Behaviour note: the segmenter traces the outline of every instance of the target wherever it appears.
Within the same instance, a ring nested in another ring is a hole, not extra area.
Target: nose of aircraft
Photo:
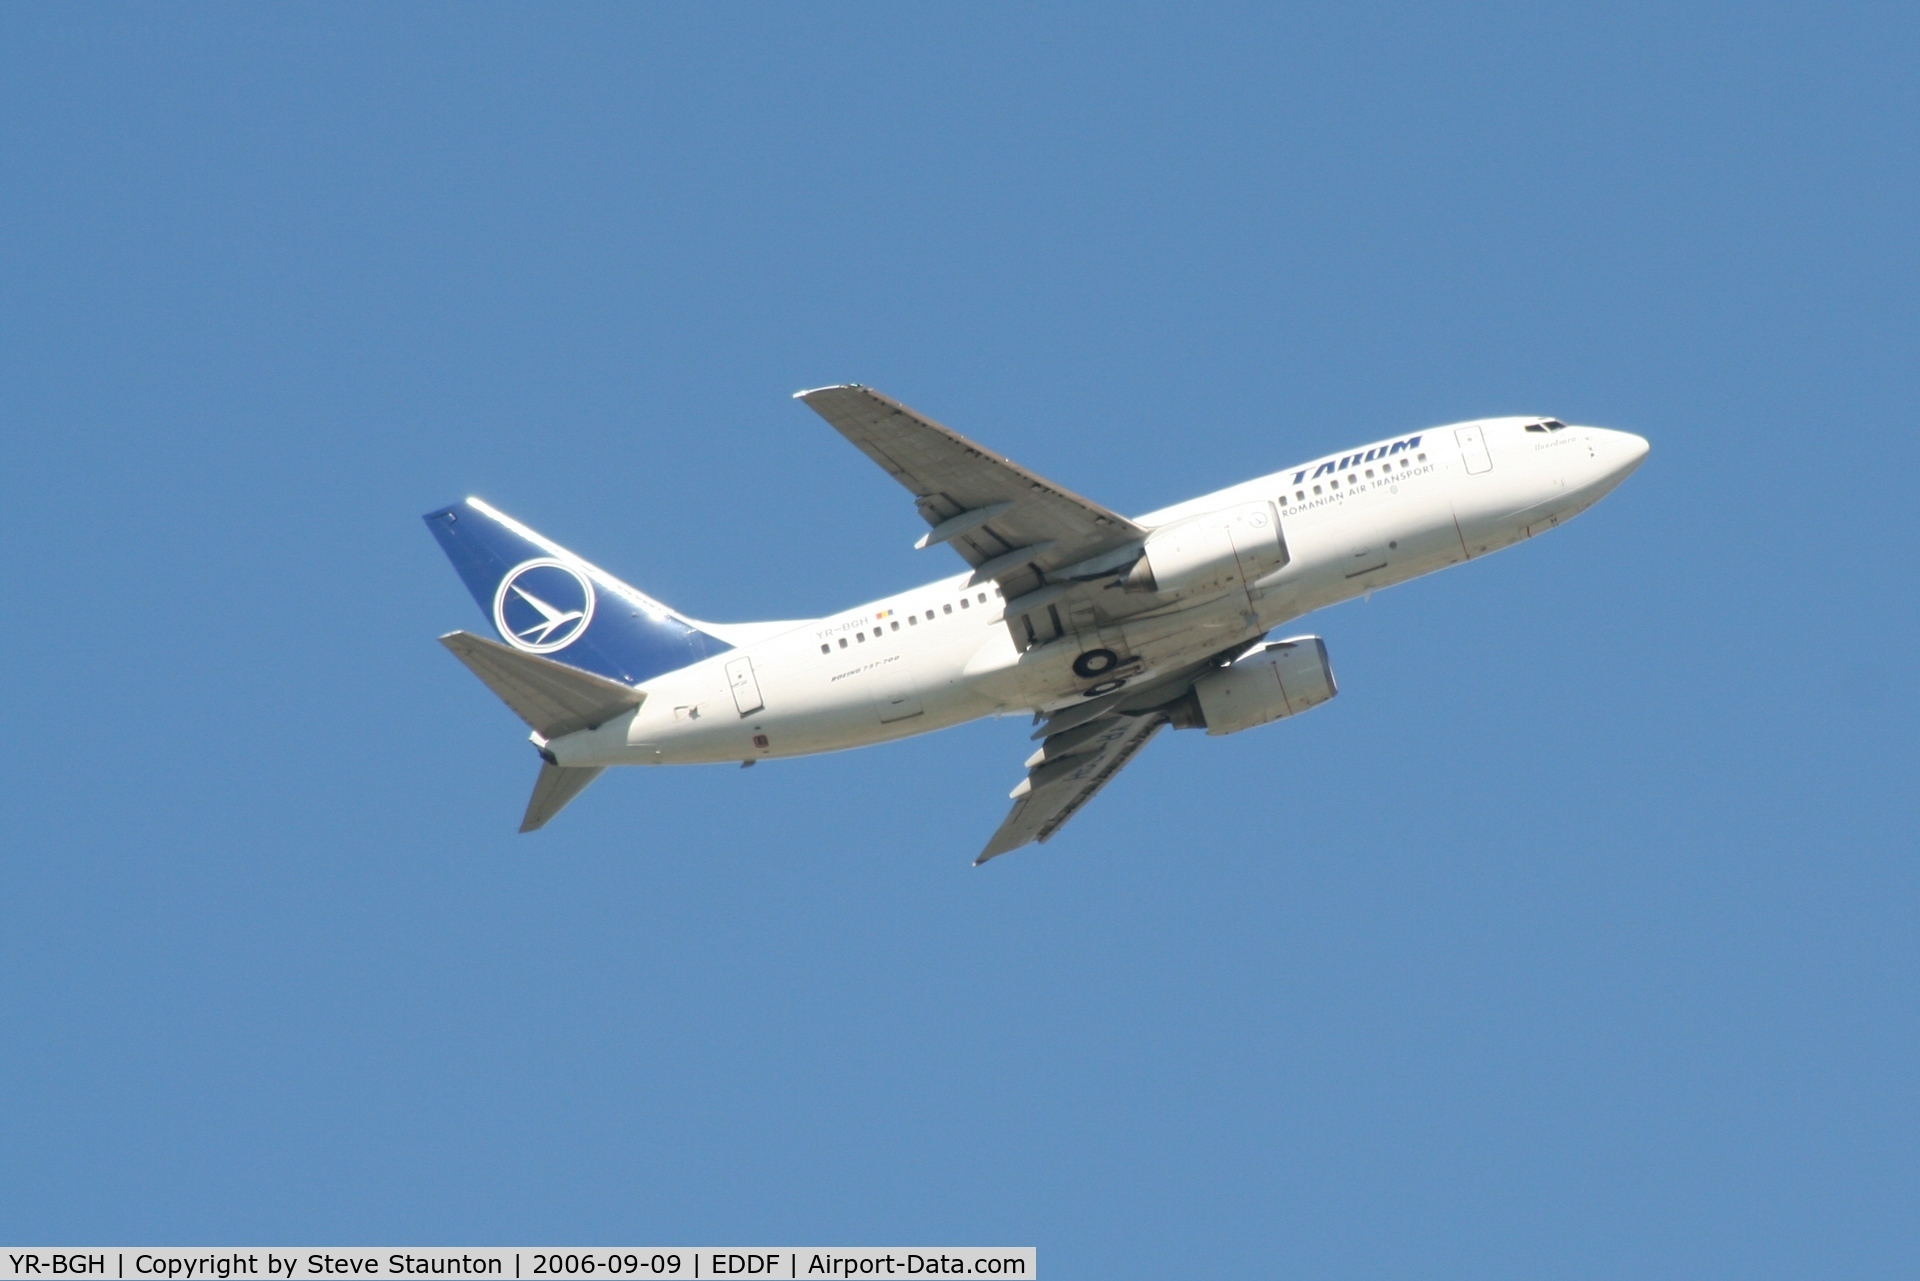
[[[1605,468],[1611,482],[1616,484],[1636,469],[1646,458],[1650,450],[1650,442],[1642,436],[1629,432],[1607,429],[1592,429],[1601,442],[1600,461]]]
[[[1616,441],[1615,445],[1618,461],[1619,474],[1623,477],[1639,466],[1645,459],[1650,451],[1650,442],[1642,436],[1628,432],[1615,432]]]

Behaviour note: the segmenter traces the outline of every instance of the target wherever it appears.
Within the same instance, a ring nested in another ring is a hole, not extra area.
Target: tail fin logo
[[[592,582],[575,567],[555,558],[536,558],[519,563],[502,578],[495,593],[492,616],[502,639],[519,650],[536,654],[548,654],[564,649],[585,633],[594,615],[596,595]]]

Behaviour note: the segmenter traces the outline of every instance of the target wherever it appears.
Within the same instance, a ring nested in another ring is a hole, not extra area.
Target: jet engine
[[[1154,530],[1145,541],[1144,552],[1124,582],[1127,591],[1174,592],[1197,586],[1245,585],[1288,563],[1288,553],[1281,535],[1277,513],[1271,501],[1264,500],[1197,515]]]
[[[1190,692],[1168,709],[1176,728],[1205,728],[1209,735],[1225,735],[1261,725],[1310,709],[1333,698],[1338,692],[1323,639],[1308,634],[1271,643],[1196,681]]]

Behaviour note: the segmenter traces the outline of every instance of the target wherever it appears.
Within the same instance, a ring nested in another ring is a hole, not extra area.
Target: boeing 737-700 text
[[[1522,416],[1486,419],[1408,434],[1349,450],[1131,519],[1065,490],[867,387],[845,384],[796,395],[907,489],[928,528],[917,546],[950,546],[970,570],[822,619],[720,625],[685,617],[473,497],[424,517],[492,625],[496,639],[455,631],[441,641],[529,725],[543,763],[520,830],[541,828],[609,765],[746,762],[867,746],[1006,712],[1034,713],[1038,741],[1005,819],[975,861],[1050,838],[1165,725],[1227,735],[1295,715],[1337,694],[1325,643],[1311,634],[1267,642],[1268,632],[1308,612],[1513,545],[1588,509],[1638,466],[1650,447],[1639,435]]]

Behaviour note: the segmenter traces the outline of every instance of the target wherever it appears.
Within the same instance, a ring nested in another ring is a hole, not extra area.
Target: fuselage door
[[[1455,429],[1455,433],[1467,474],[1479,474],[1491,471],[1493,466],[1482,428],[1478,426],[1468,426]]]
[[[744,717],[762,709],[764,704],[753,669],[750,658],[742,656],[726,662],[725,669],[738,714]]]

